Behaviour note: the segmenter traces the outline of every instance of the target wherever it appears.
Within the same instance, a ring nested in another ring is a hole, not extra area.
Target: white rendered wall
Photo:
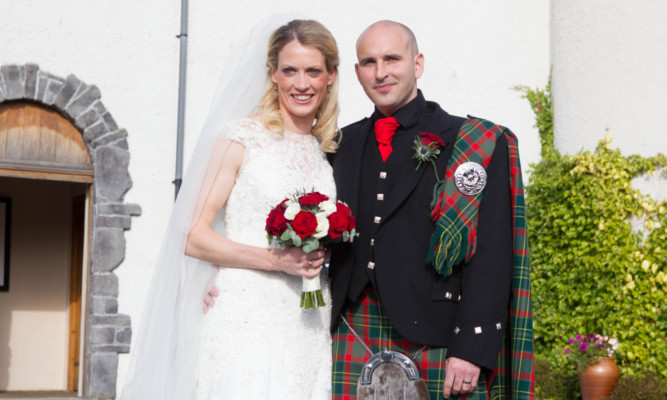
[[[418,2],[395,0],[352,1],[252,0],[241,2],[198,0],[190,2],[185,154],[186,164],[208,110],[209,104],[228,52],[250,27],[266,16],[280,12],[297,11],[320,21],[329,28],[337,39],[341,55],[341,115],[339,123],[341,127],[370,114],[372,107],[354,76],[355,42],[362,29],[380,19],[398,20],[413,29],[426,60],[426,68],[420,84],[426,98],[435,101],[452,114],[484,117],[509,127],[518,135],[524,168],[539,160],[539,145],[532,112],[527,102],[513,88],[516,84],[543,88],[549,75],[549,5],[547,0],[425,0]],[[138,330],[143,304],[173,200],[179,45],[180,1],[146,0],[102,0],[94,2],[83,0],[0,0],[0,65],[38,63],[41,69],[63,77],[74,73],[81,81],[100,87],[103,102],[120,127],[127,129],[131,155],[130,170],[134,185],[125,198],[127,202],[140,204],[144,213],[132,221],[132,229],[126,232],[127,243],[125,260],[115,272],[120,280],[119,312],[131,315],[134,335]],[[129,357],[120,355],[118,385],[122,385]]]
[[[582,149],[592,150],[604,136],[606,127],[613,138],[612,146],[620,149],[624,155],[637,153],[648,156],[667,152],[667,128],[660,122],[667,109],[667,3],[663,0],[644,0],[640,2],[621,0],[551,0],[551,54],[553,65],[552,87],[555,112],[555,141],[558,149],[568,153],[575,153]]]

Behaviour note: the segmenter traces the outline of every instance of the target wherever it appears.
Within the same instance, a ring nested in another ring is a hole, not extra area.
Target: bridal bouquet
[[[266,221],[266,230],[269,243],[277,242],[282,249],[288,246],[300,247],[304,252],[308,253],[316,249],[322,244],[341,242],[352,242],[355,236],[357,236],[355,219],[347,205],[340,201],[332,201],[325,195],[315,191],[307,193],[299,191],[285,199],[270,211]],[[316,308],[324,305],[320,284],[319,276],[314,278],[303,278],[303,286],[301,298],[301,308]]]

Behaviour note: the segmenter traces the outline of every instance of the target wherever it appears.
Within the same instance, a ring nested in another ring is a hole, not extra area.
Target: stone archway
[[[72,122],[82,135],[93,164],[92,233],[90,237],[90,266],[87,291],[88,301],[83,317],[87,321],[86,325],[84,358],[85,378],[83,394],[85,398],[112,398],[116,396],[116,378],[119,353],[128,353],[130,348],[131,330],[129,315],[118,314],[118,279],[113,272],[123,260],[125,255],[125,244],[124,231],[131,228],[131,216],[141,215],[140,205],[124,203],[124,194],[133,186],[128,170],[130,155],[127,140],[127,132],[119,127],[101,101],[101,95],[97,86],[85,84],[72,74],[64,79],[40,70],[36,64],[6,65],[0,67],[0,103],[10,101],[29,101],[53,109]]]

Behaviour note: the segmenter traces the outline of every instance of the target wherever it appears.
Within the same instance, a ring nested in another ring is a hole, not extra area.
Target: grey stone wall
[[[91,399],[107,399],[116,397],[116,386],[118,354],[130,352],[131,330],[129,315],[118,314],[118,279],[113,272],[123,260],[125,255],[125,244],[124,231],[131,229],[131,216],[141,215],[140,205],[124,203],[123,197],[133,184],[128,171],[130,156],[127,139],[127,132],[119,127],[101,101],[101,94],[97,86],[85,84],[72,74],[64,79],[40,70],[36,64],[6,65],[0,67],[0,102],[19,100],[31,101],[53,109],[71,121],[81,133],[89,151],[94,168],[93,223],[91,250],[88,302],[87,314],[82,316],[86,321],[85,374],[84,397]]]

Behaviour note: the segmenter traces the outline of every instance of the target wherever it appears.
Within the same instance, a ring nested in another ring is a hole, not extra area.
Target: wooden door
[[[70,270],[69,331],[67,391],[78,391],[78,384],[80,361],[81,322],[82,294],[83,264],[83,255],[85,228],[85,195],[73,197],[72,206],[71,265]]]
[[[39,105],[27,102],[5,102],[0,105],[0,176],[30,179],[59,181],[85,184],[86,189],[73,191],[73,194],[85,192],[86,194],[73,197],[72,204],[71,234],[69,275],[68,336],[66,389],[70,392],[78,392],[80,375],[85,383],[86,366],[79,364],[87,359],[80,354],[86,337],[84,319],[87,299],[82,295],[87,289],[87,281],[89,257],[87,245],[90,241],[93,168],[87,147],[81,134],[73,124],[57,112]]]

